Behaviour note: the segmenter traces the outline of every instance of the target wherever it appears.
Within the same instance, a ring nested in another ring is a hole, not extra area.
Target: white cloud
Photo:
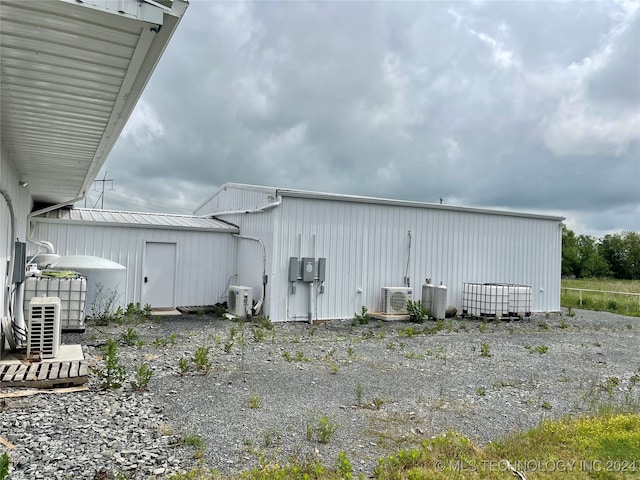
[[[132,137],[135,145],[141,147],[163,136],[165,132],[163,124],[152,106],[145,101],[141,100],[137,107],[132,114],[122,133],[122,138],[127,138]]]

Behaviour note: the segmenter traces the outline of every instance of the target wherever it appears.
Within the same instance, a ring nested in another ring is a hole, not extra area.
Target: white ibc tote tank
[[[124,304],[126,287],[126,267],[110,260],[95,256],[75,255],[73,256],[63,256],[51,267],[56,270],[71,270],[79,273],[87,279],[87,284],[85,314],[92,317],[95,314],[94,309],[94,302],[98,304],[110,295],[116,295],[112,307],[114,310],[118,307],[126,308]],[[103,298],[95,298],[100,285],[102,289],[101,294]],[[96,308],[100,308],[99,304]]]

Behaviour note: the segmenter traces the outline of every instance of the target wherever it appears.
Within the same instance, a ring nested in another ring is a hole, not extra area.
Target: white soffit
[[[71,200],[84,193],[94,179],[118,137],[187,6],[186,0],[159,3],[151,0],[31,0],[0,0],[0,86],[1,109],[0,138],[20,174],[21,180],[27,182],[35,201],[46,203],[58,203]]]

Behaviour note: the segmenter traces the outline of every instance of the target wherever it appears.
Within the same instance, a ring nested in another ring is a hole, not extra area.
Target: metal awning
[[[1,104],[0,137],[5,152],[18,169],[21,181],[27,182],[35,202],[54,204],[69,201],[83,194],[91,184],[116,141],[187,6],[186,0],[167,1],[137,0],[0,0],[0,92]]]

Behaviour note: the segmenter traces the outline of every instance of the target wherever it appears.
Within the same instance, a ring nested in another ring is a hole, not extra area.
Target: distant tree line
[[[640,279],[640,234],[636,232],[626,232],[619,234],[607,234],[602,239],[586,235],[578,235],[563,225],[562,242],[562,277],[591,278]]]

